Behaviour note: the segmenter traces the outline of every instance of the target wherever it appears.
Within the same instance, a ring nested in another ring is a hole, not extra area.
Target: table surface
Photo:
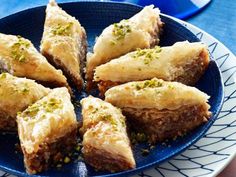
[[[210,34],[216,38],[220,41],[236,55],[236,0],[212,0],[212,2],[198,14],[186,19],[186,21],[202,29]],[[0,13],[0,18],[21,10],[36,6],[43,5],[47,4],[48,0],[39,0],[35,1],[29,0],[1,0]],[[236,177],[236,158],[235,158],[218,177]],[[58,0],[58,2],[70,2],[76,0]]]

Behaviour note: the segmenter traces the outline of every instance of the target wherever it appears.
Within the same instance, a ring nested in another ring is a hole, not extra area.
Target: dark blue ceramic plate
[[[148,156],[142,157],[140,149],[147,147],[147,144],[141,144],[134,147],[134,154],[137,165],[137,168],[132,170],[112,174],[108,172],[97,172],[91,167],[80,161],[70,163],[64,166],[61,170],[53,169],[38,175],[39,176],[77,177],[82,176],[95,176],[99,175],[112,176],[124,176],[134,174],[167,160],[185,150],[203,136],[215,120],[221,108],[223,96],[223,86],[220,72],[215,62],[211,61],[209,68],[196,86],[198,88],[211,96],[209,102],[211,106],[212,116],[209,121],[184,137],[170,142],[166,145],[159,144],[152,150]],[[142,9],[141,7],[128,4],[105,2],[107,3],[97,2],[79,2],[75,3],[67,3],[59,5],[70,14],[76,17],[86,29],[89,43],[89,49],[91,50],[96,36],[107,26],[112,23],[120,21],[122,19],[130,17]],[[0,20],[0,32],[10,34],[17,34],[29,39],[33,42],[35,46],[39,46],[42,34],[45,15],[45,7],[39,7],[23,11],[4,18]],[[18,141],[18,138],[14,135],[0,135],[0,168],[13,174],[20,176],[27,176],[24,168],[22,155],[15,152],[15,145]],[[162,15],[162,19],[165,23],[164,32],[161,38],[161,46],[171,45],[178,41],[182,41],[187,40],[191,42],[200,41],[192,33],[180,24],[169,18]],[[76,93],[78,100],[87,95],[85,92],[81,94]],[[80,111],[78,108],[76,112],[79,120],[80,118]]]

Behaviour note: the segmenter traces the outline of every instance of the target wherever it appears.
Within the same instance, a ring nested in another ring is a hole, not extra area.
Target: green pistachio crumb
[[[141,149],[141,152],[143,156],[145,156],[149,155],[150,151],[147,149]]]
[[[127,34],[132,32],[132,30],[130,26],[127,22],[128,22],[127,20],[123,20],[119,23],[114,23],[113,25],[113,29],[112,33],[116,40],[120,40],[124,39]]]
[[[152,144],[150,147],[151,150],[155,148],[154,144],[153,146]]]
[[[6,73],[2,73],[0,76],[1,79],[5,79],[7,76],[7,74]]]
[[[67,36],[71,35],[71,29],[73,25],[73,22],[69,22],[68,24],[64,25],[59,24],[52,30],[52,34],[54,35]]]
[[[169,90],[170,89],[174,89],[174,86],[172,85],[168,85]]]
[[[81,147],[82,146],[78,145],[77,144],[76,151],[80,152],[81,148]]]
[[[26,61],[26,48],[27,50],[30,46],[30,42],[20,36],[16,36],[18,37],[18,41],[14,43],[11,47],[11,54],[14,59],[20,62],[21,62],[21,63]]]
[[[116,41],[112,40],[111,39],[110,43],[113,47],[116,43]]]
[[[64,162],[64,163],[68,163],[72,160],[68,157],[65,157]]]
[[[161,48],[158,46],[157,46],[152,49],[142,49],[138,48],[134,53],[132,56],[134,59],[142,59],[145,65],[149,65],[154,59],[159,59],[160,51],[161,53]]]
[[[153,88],[162,87],[163,86],[162,82],[159,81],[155,79],[151,79],[153,80],[146,80],[146,81],[141,83],[137,83],[135,86],[136,90],[139,90],[147,88]]]
[[[57,164],[56,166],[57,168],[61,168],[62,166],[62,164]]]
[[[137,133],[136,138],[138,142],[143,142],[147,141],[147,136],[143,133]]]

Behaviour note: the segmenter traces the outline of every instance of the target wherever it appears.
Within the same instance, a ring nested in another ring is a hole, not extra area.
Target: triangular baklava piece
[[[105,100],[122,109],[123,114],[125,115],[133,128],[146,134],[152,142],[161,141],[170,138],[174,138],[190,131],[205,122],[207,122],[211,114],[209,111],[210,107],[208,103],[209,96],[194,87],[187,86],[176,82],[168,82],[154,78],[154,79],[145,81],[131,82],[111,88],[105,94]]]
[[[192,43],[186,42],[176,42],[173,46],[165,47],[161,47],[157,46],[152,49],[141,49],[127,54],[119,58],[113,60],[105,64],[98,66],[95,70],[94,80],[98,82],[99,88],[102,94],[108,89],[113,86],[132,81],[139,81],[149,79],[151,79],[155,77],[167,81],[177,81],[187,85],[194,85],[200,78],[204,73],[208,66],[210,60],[208,51],[207,46],[199,42]]]
[[[147,6],[141,11],[129,19],[120,21],[119,23],[115,23],[111,25],[104,29],[102,33],[97,39],[93,49],[93,54],[88,55],[87,59],[86,76],[88,83],[88,88],[90,88],[93,77],[93,70],[98,66],[138,48],[149,48],[155,46],[159,41],[159,37],[162,27],[162,23],[159,15],[160,13],[159,9],[152,6]]]
[[[22,112],[18,113],[17,117],[18,129],[19,137],[21,146],[24,156],[24,162],[26,169],[29,174],[33,174],[47,170],[50,166],[54,165],[64,158],[72,149],[75,145],[77,141],[76,135],[78,126],[75,113],[74,108],[71,102],[70,94],[68,92],[67,88],[64,87],[60,88],[55,88],[46,96],[32,105]]]
[[[54,0],[51,0],[47,6],[46,11],[46,15],[44,27],[43,37],[41,43],[41,52],[48,60],[52,64],[57,68],[62,70],[64,74],[68,77],[69,81],[74,85],[80,90],[82,89],[83,83],[82,75],[83,71],[83,64],[85,60],[87,48],[87,44],[86,35],[84,28],[80,25],[79,21],[74,18],[61,9]]]
[[[83,135],[83,154],[86,162],[98,170],[106,170],[116,172],[130,169],[135,168],[135,163],[132,151],[130,145],[130,141],[127,135],[126,125],[125,121],[125,117],[122,115],[121,110],[104,101],[100,99],[89,96],[81,101],[82,106],[83,126],[80,130]]]
[[[0,130],[12,131],[16,131],[17,130],[16,125],[16,120],[17,112],[22,111],[35,102],[43,97],[49,93],[50,89],[46,88],[41,85],[36,83],[32,80],[24,78],[18,78],[7,73],[3,73],[1,74],[0,75]]]
[[[25,77],[31,79],[33,79],[42,84],[48,86],[53,87],[64,86],[68,86],[67,82],[65,77],[60,70],[56,70],[51,64],[49,64],[45,57],[40,54],[33,45],[30,41],[20,36],[8,35],[0,33],[0,70],[8,72],[15,76],[21,77]]]

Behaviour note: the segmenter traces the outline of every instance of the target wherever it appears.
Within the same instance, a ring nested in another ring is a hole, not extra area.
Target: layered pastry
[[[113,172],[121,171],[130,169],[135,168],[135,163],[128,136],[127,135],[125,117],[122,115],[121,110],[104,101],[100,99],[90,96],[81,100],[82,107],[83,125],[80,130],[83,135],[83,154],[86,162],[98,170],[107,170]]]
[[[36,83],[32,80],[24,78],[18,78],[7,73],[4,73],[0,74],[0,131],[15,131],[17,130],[16,125],[16,120],[17,112],[22,111],[35,102],[43,97],[49,93],[50,89],[46,88],[41,85]]]
[[[72,150],[76,143],[77,126],[77,122],[76,117],[73,106],[70,99],[70,95],[68,92],[67,88],[63,87],[61,88],[55,88],[46,96],[32,105],[22,112],[18,113],[17,117],[18,129],[19,137],[21,146],[24,156],[24,162],[26,169],[29,174],[34,174],[48,169],[52,165],[57,163],[68,153]]]
[[[207,122],[211,115],[209,109],[210,107],[208,103],[209,96],[196,88],[184,85],[177,82],[169,82],[154,78],[151,80],[132,82],[110,88],[105,94],[105,100],[118,107],[121,108],[123,113],[135,130],[146,134],[151,142],[154,143],[158,141],[175,138],[184,134],[192,130],[205,122]]]
[[[93,54],[89,54],[87,58],[86,76],[88,84],[87,88],[91,88],[93,76],[93,71],[96,67],[109,61],[120,56],[132,51],[138,48],[149,48],[155,46],[159,41],[159,37],[162,27],[162,23],[159,15],[160,13],[159,9],[152,6],[147,6],[141,11],[129,19],[120,21],[119,23],[115,23],[111,25],[104,29],[102,33],[97,39],[93,49]]]
[[[46,15],[44,27],[43,37],[41,43],[41,53],[47,58],[49,62],[57,68],[61,69],[63,72],[77,88],[77,89],[81,90],[83,85],[83,80],[81,74],[83,73],[82,69],[83,69],[82,63],[83,65],[86,55],[87,45],[86,34],[84,29],[81,25],[78,20],[68,14],[58,6],[54,0],[51,0],[47,6],[46,11]]]
[[[95,70],[94,80],[97,82],[101,93],[104,94],[105,91],[113,86],[132,81],[139,81],[149,79],[151,79],[155,77],[167,81],[177,81],[189,85],[194,85],[199,79],[203,74],[207,68],[210,60],[208,51],[207,46],[199,42],[192,43],[186,42],[176,42],[173,46],[165,47],[161,47],[157,46],[151,49],[139,49],[133,52],[127,54],[111,61],[105,64],[98,66]]]
[[[68,86],[67,81],[65,77],[60,70],[56,70],[52,65],[48,63],[47,59],[39,53],[30,41],[20,36],[8,35],[0,33],[0,70],[10,73],[15,76],[24,77],[35,80],[40,83],[46,86],[53,87]]]

